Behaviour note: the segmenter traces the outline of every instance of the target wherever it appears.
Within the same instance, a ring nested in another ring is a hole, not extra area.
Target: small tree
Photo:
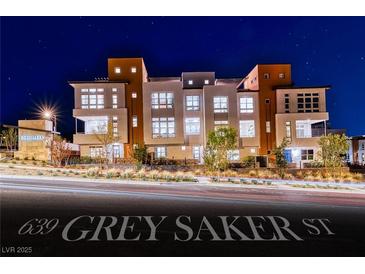
[[[133,149],[133,153],[132,157],[135,159],[137,166],[138,171],[140,169],[141,169],[143,163],[144,165],[147,161],[147,148],[144,146],[140,147],[138,146]]]
[[[219,127],[217,130],[209,132],[208,137],[207,144],[206,148],[204,152],[204,161],[209,170],[219,171],[218,172],[226,170],[228,166],[228,152],[233,149],[237,147],[237,129],[230,127]]]
[[[66,163],[67,162],[71,155],[72,151],[70,144],[68,144],[65,140],[58,136],[55,136],[51,143],[50,149],[51,153],[51,158],[52,164],[56,166],[61,166],[65,160]]]
[[[96,131],[94,131],[94,135],[98,141],[102,144],[103,148],[103,156],[100,160],[100,165],[104,159],[107,163],[110,159],[114,164],[114,151],[112,147],[112,144],[117,143],[120,141],[120,137],[113,132],[113,124],[110,120],[106,125],[100,125],[98,126]]]
[[[16,129],[14,128],[9,128],[2,130],[1,136],[2,140],[5,145],[7,149],[7,151],[11,151],[15,149],[17,144],[18,139],[18,135]]]
[[[343,159],[347,152],[349,147],[346,136],[343,133],[342,135],[336,134],[329,134],[326,136],[322,136],[319,141],[320,149],[319,156],[321,157],[324,167],[331,168],[334,172],[336,168],[342,167],[343,163]]]
[[[288,164],[287,160],[285,157],[285,150],[290,143],[289,139],[288,138],[284,138],[281,143],[280,145],[273,149],[273,153],[275,156],[275,164],[278,171],[280,177],[283,178],[285,177],[285,172],[287,168]]]

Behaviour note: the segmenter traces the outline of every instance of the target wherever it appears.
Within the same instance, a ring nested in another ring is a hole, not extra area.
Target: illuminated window
[[[87,92],[88,92],[88,89],[83,88],[82,90],[81,88],[81,92],[84,92],[82,93]]]
[[[199,146],[193,146],[192,150],[193,158],[193,159],[198,160],[202,159],[201,158],[201,147]]]
[[[239,150],[229,150],[227,154],[227,159],[230,161],[238,161],[240,159],[239,156]]]
[[[279,79],[285,79],[285,74],[283,73],[279,73]]]
[[[188,135],[199,135],[200,133],[200,118],[196,117],[197,118],[185,118],[185,133]]]
[[[253,98],[251,97],[241,97],[240,100],[240,113],[253,113],[254,109],[253,104]]]
[[[112,105],[113,103],[112,107],[114,108],[117,108],[118,100],[118,96],[114,94],[112,96]]]
[[[286,122],[285,126],[285,130],[286,136],[290,141],[291,139],[291,122],[289,121],[287,122]]]
[[[99,88],[98,87],[97,92],[104,92],[104,89],[103,88]]]
[[[137,117],[135,114],[132,118],[132,121],[133,127],[137,127],[138,126],[138,122]]]
[[[207,85],[209,84],[209,80],[204,80],[204,84]]]
[[[181,150],[184,151],[186,150],[186,146],[181,146]]]
[[[137,68],[135,67],[131,67],[131,73],[136,73],[137,72]]]
[[[186,96],[186,110],[189,111],[198,111],[200,108],[200,97],[198,95],[195,95],[191,96]]]
[[[121,68],[120,67],[116,67],[115,66],[114,71],[116,74],[120,74],[121,72]]]
[[[152,93],[151,96],[151,105],[153,109],[160,109],[173,108],[173,100],[174,98],[173,93],[167,92],[161,92],[159,93]]]
[[[290,105],[289,98],[289,94],[285,94],[284,97],[284,103],[285,109],[285,113],[289,113],[290,112],[289,109]]]
[[[137,98],[137,93],[136,92],[132,92],[132,98]]]
[[[97,98],[96,95],[89,95],[89,108],[91,109],[95,109],[96,107],[96,102]]]
[[[104,153],[103,148],[102,146],[90,146],[90,157],[94,158],[98,157],[102,157]]]
[[[112,92],[117,92],[119,90],[116,88],[112,88]]]
[[[160,117],[158,118],[152,118],[152,138],[168,138],[175,137],[175,118],[173,117]]]
[[[95,88],[90,88],[89,91],[91,93],[95,93],[97,89]]]
[[[214,98],[213,96],[214,113],[224,113],[228,112],[228,97],[226,96],[215,96]]]
[[[242,120],[238,123],[240,123],[240,137],[243,138],[250,138],[255,137],[255,125],[254,120]]]
[[[97,95],[97,108],[99,109],[103,109],[104,107],[104,95],[99,95],[101,94]]]
[[[157,147],[156,146],[155,151],[156,158],[165,158],[166,156],[166,147]]]
[[[84,109],[88,109],[89,105],[89,95],[81,95],[81,108]]]
[[[188,80],[188,84],[191,85],[193,85],[193,80]]]
[[[296,137],[299,138],[311,138],[312,136],[311,124],[310,121],[304,120],[297,120],[296,123]]]
[[[228,127],[228,123],[229,125],[228,121],[214,121],[214,126],[215,124],[214,128],[215,132],[218,128],[223,127]]]
[[[107,125],[108,121],[107,118],[99,118],[101,119],[90,120],[86,120],[85,123],[85,134],[92,134],[96,133],[101,134],[105,134],[107,131]]]
[[[271,131],[271,122],[270,121],[266,121],[266,133],[270,133]]]

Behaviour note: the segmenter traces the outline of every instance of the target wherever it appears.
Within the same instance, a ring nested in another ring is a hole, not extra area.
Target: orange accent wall
[[[128,111],[127,118],[128,116],[128,142],[124,148],[126,157],[131,156],[133,148],[133,144],[144,145],[143,126],[143,82],[147,80],[147,72],[142,58],[108,58],[108,76],[110,81],[127,81],[125,96],[125,100]],[[133,127],[132,122],[132,118],[135,114],[137,117],[137,127]],[[115,67],[119,67],[121,69],[121,73],[115,73]],[[137,98],[132,98],[133,91],[137,94]],[[136,67],[136,72],[132,73],[131,68]]]

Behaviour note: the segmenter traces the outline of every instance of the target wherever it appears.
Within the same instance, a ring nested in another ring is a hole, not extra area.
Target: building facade
[[[330,87],[295,87],[291,84],[291,64],[256,65],[247,76],[240,78],[217,79],[214,72],[184,72],[178,77],[167,77],[155,78],[149,77],[142,58],[116,58],[108,60],[108,78],[87,82],[71,81],[75,94],[75,107],[73,115],[77,121],[84,121],[84,132],[77,131],[74,137],[74,142],[80,145],[81,155],[96,156],[101,150],[101,145],[95,138],[95,133],[104,133],[108,123],[113,123],[113,131],[118,138],[113,147],[119,157],[129,157],[133,147],[146,145],[153,158],[166,158],[178,160],[191,160],[202,164],[203,153],[209,132],[221,126],[234,127],[238,133],[237,149],[228,153],[231,161],[240,161],[247,156],[256,156],[261,166],[266,166],[274,148],[286,137],[291,142],[286,152],[287,159],[298,167],[316,158],[319,136],[326,134],[326,121],[330,118],[326,109],[326,92]]]
[[[361,165],[365,165],[365,135],[361,135],[363,136],[355,136],[348,138],[349,150],[347,154],[347,161],[351,164]]]

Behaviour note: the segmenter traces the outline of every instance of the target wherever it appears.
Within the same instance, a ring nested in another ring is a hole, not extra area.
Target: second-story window
[[[196,117],[192,118],[185,118],[185,133],[188,135],[199,135],[200,133],[200,119],[199,117]]]
[[[115,94],[113,94],[112,97],[112,108],[117,108],[118,100],[118,96]]]
[[[138,119],[136,115],[133,115],[132,120],[132,125],[133,127],[137,127],[138,125]]]
[[[285,79],[285,73],[279,73],[279,79]]]
[[[81,97],[81,108],[84,109],[94,109],[98,108],[99,109],[103,109],[104,107],[104,95],[102,94],[82,94]]]
[[[255,125],[254,120],[241,120],[239,124],[240,126],[240,137],[243,138],[250,138],[255,137]]]
[[[173,108],[173,102],[174,96],[173,98],[173,93],[169,92],[158,92],[160,93],[155,92],[157,93],[152,93],[151,98],[151,105],[153,109],[160,109]]]
[[[135,67],[131,67],[131,73],[136,73],[137,72],[137,68]]]
[[[240,113],[253,113],[254,109],[253,102],[253,97],[241,97],[240,100]]]
[[[198,111],[200,108],[200,99],[199,95],[194,95],[190,96],[186,96],[186,110],[189,111]]]
[[[290,112],[289,109],[289,94],[285,94],[284,97],[285,113],[289,113]]]
[[[159,117],[157,118],[152,118],[152,138],[170,138],[175,137],[175,118],[173,117]]]
[[[213,96],[214,113],[224,113],[228,112],[228,97],[226,96],[215,96],[214,98]]]
[[[119,67],[115,67],[114,70],[115,74],[120,74],[121,72],[121,68]]]

